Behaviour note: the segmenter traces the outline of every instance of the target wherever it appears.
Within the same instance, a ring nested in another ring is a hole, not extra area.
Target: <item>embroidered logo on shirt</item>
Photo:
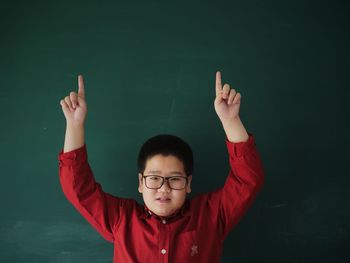
[[[198,254],[198,246],[197,245],[193,245],[191,248],[191,256],[195,256],[194,255]]]

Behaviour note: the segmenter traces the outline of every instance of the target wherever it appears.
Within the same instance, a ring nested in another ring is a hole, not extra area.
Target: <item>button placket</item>
[[[158,224],[160,234],[159,247],[160,254],[162,258],[162,262],[165,263],[167,263],[169,259],[169,226],[166,219],[161,219],[157,222],[159,222],[159,226]]]

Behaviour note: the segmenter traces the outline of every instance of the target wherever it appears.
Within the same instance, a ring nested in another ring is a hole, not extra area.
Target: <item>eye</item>
[[[149,179],[153,181],[156,181],[161,179],[157,176],[150,176]]]
[[[180,181],[182,179],[175,177],[174,177],[169,180],[173,181],[177,182],[175,181]]]

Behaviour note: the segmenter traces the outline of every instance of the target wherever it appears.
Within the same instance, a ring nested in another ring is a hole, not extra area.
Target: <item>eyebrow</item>
[[[151,170],[151,171],[146,172],[148,173],[161,173],[161,171],[155,170]],[[178,171],[174,171],[169,174],[178,174],[183,175],[183,173]]]

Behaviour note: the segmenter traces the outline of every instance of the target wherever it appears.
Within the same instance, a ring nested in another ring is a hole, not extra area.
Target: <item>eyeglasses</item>
[[[148,175],[146,176],[142,175],[143,178],[145,178],[145,183],[147,188],[152,189],[160,189],[163,185],[165,180],[167,180],[169,188],[173,189],[174,190],[181,190],[185,188],[188,182],[188,178],[183,176],[177,176],[165,177],[154,175]]]

